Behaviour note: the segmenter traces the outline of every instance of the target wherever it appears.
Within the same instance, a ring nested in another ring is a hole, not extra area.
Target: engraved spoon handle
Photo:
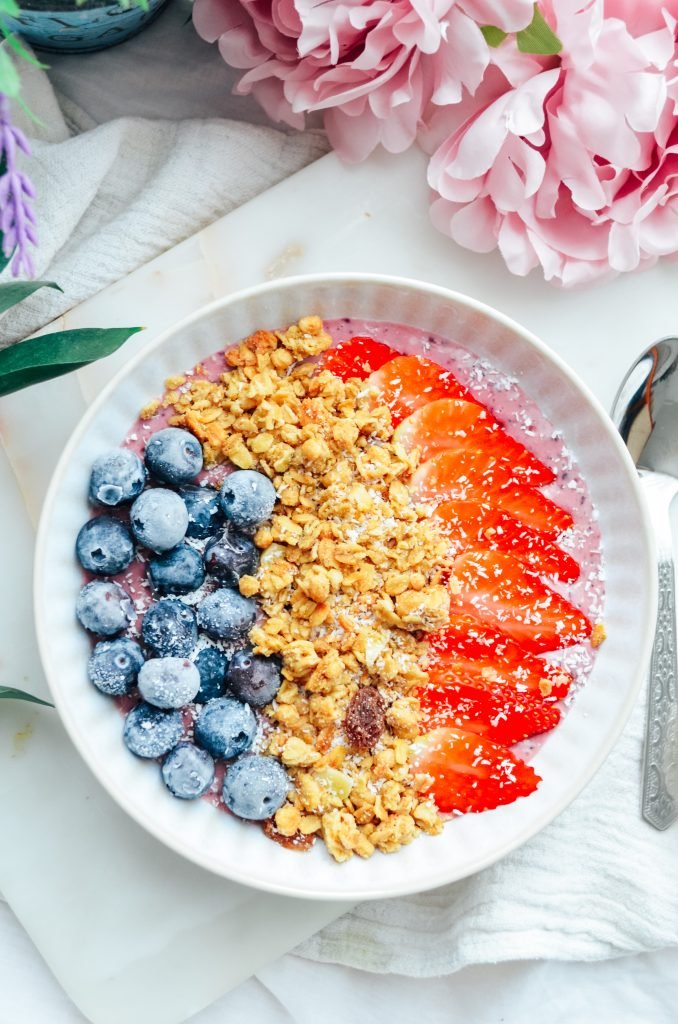
[[[678,481],[663,474],[641,471],[640,475],[648,502],[657,540],[658,572],[658,610],[655,637],[651,660],[643,772],[642,815],[649,823],[659,830],[667,829],[678,816],[678,709],[676,689],[678,676],[673,545],[669,512],[672,499],[678,492]]]

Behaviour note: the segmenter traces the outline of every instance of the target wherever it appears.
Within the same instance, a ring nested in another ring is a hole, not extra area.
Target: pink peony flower
[[[559,59],[544,61],[540,71],[496,97],[472,115],[438,147],[429,164],[429,183],[437,194],[431,209],[434,224],[462,245],[482,253],[498,247],[510,271],[521,276],[540,265],[546,278],[567,286],[650,265],[661,256],[678,252],[678,49],[676,43],[677,0],[550,0],[542,7],[564,46]]]
[[[298,128],[304,127],[304,113],[322,110],[329,140],[346,160],[356,161],[364,158],[380,143],[391,152],[401,152],[413,143],[427,106],[457,104],[464,90],[474,93],[490,61],[490,50],[478,26],[492,24],[512,33],[531,23],[534,0],[304,0],[194,0],[193,19],[198,33],[209,42],[217,41],[225,62],[246,72],[235,89],[241,94],[253,93],[271,118]]]

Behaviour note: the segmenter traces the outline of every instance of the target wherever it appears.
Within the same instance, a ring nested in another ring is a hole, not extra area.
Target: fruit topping
[[[135,549],[133,539],[127,526],[119,520],[107,515],[102,515],[89,520],[79,531],[76,542],[76,555],[83,568],[96,575],[115,575],[126,569],[134,557]]]
[[[141,631],[144,643],[155,658],[173,657],[180,658],[189,657],[198,639],[196,615],[192,607],[176,599],[163,598],[149,608],[143,617]]]
[[[250,706],[230,697],[220,697],[206,703],[196,718],[195,727],[195,737],[198,744],[217,758],[232,759],[250,747],[255,737],[257,726],[257,719]]]
[[[398,354],[392,348],[368,336],[357,336],[330,349],[323,354],[320,365],[342,379],[347,380],[354,378],[364,379]]]
[[[516,690],[498,685],[472,685],[470,681],[422,688],[418,693],[422,714],[421,728],[423,733],[447,725],[483,735],[495,742],[509,746],[529,737],[552,729],[560,720],[560,710],[553,704],[545,703],[540,697],[528,692],[520,693]]]
[[[155,759],[161,757],[170,751],[180,740],[183,730],[182,714],[177,710],[165,711],[142,702],[130,710],[126,717],[123,732],[123,740],[130,751],[139,757]]]
[[[187,485],[178,489],[179,493],[186,506],[188,513],[188,525],[186,531],[186,537],[197,539],[205,539],[214,535],[223,518],[219,497],[219,492],[210,487],[202,486]]]
[[[185,543],[181,543],[168,551],[149,560],[148,565],[148,573],[155,590],[162,594],[185,594],[198,589],[205,580],[205,571],[202,558],[197,550]]]
[[[159,481],[173,485],[185,484],[194,480],[203,468],[203,457],[202,446],[196,437],[188,431],[172,427],[168,427],[153,434],[145,446],[145,462],[150,473]]]
[[[200,675],[195,665],[186,659],[178,657],[162,657],[146,661],[139,672],[137,682],[140,695],[147,703],[163,709],[180,708],[193,701],[200,687]]]
[[[368,377],[366,385],[373,393],[374,405],[386,405],[390,411],[394,428],[417,409],[431,402],[445,398],[459,399],[474,403],[474,398],[450,371],[423,357],[398,355],[386,363]]]
[[[245,575],[252,575],[256,572],[259,562],[259,552],[251,539],[229,527],[220,536],[212,539],[205,548],[204,557],[205,568],[209,574],[214,576],[223,583],[236,588],[241,577]]]
[[[234,640],[244,636],[254,623],[257,609],[256,603],[251,599],[243,597],[238,591],[228,588],[221,588],[207,595],[198,606],[198,623],[207,635],[215,639],[223,639]]]
[[[236,529],[249,534],[254,533],[258,527],[271,518],[277,495],[272,483],[267,477],[260,473],[250,470],[237,470],[227,476],[220,490],[219,499],[224,516]]]
[[[181,542],[185,536],[188,524],[188,513],[185,505],[179,495],[172,491],[162,488],[154,488],[145,491],[137,498],[131,508],[130,519],[132,530],[139,543],[158,553],[169,550]]]
[[[94,580],[83,587],[78,596],[76,604],[76,615],[83,628],[97,635],[107,637],[116,635],[126,629],[133,620],[134,614],[132,601],[126,591],[116,583],[106,580]]]
[[[385,704],[376,687],[372,686],[364,686],[357,691],[349,703],[346,713],[344,724],[345,733],[349,743],[355,750],[369,750],[378,742],[385,728]]]
[[[205,647],[196,654],[194,661],[200,676],[200,688],[195,698],[196,703],[203,703],[223,695],[225,690],[225,675],[229,662],[228,657],[221,651],[215,647]]]
[[[533,769],[513,755],[509,749],[475,733],[457,728],[440,727],[420,738],[414,745],[414,771],[431,776],[432,784],[426,791],[434,800],[439,810],[444,813],[456,812],[461,813],[484,811],[512,802],[535,791],[540,780]]]
[[[108,696],[120,696],[126,694],[134,686],[138,673],[144,662],[144,655],[139,645],[133,640],[126,638],[121,638],[110,641],[102,641],[96,644],[88,661],[88,677],[95,687]]]
[[[259,755],[245,755],[233,763],[226,772],[223,787],[223,800],[227,807],[237,816],[247,820],[262,821],[271,817],[284,803],[291,788],[289,776],[277,760],[272,757]]]
[[[208,752],[197,747],[189,742],[181,742],[168,753],[163,762],[161,772],[164,783],[173,796],[185,800],[196,799],[208,791],[214,779],[215,771],[214,761]]]
[[[225,677],[226,685],[237,698],[255,707],[262,707],[270,703],[275,697],[281,685],[281,663],[278,657],[266,657],[255,654],[250,646],[237,651],[233,654]]]
[[[134,452],[128,449],[115,449],[98,457],[93,464],[89,486],[89,499],[92,504],[107,507],[112,507],[134,500],[143,490],[146,480],[146,470],[140,457]]]

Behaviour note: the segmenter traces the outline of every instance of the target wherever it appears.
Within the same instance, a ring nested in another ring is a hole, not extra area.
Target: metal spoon
[[[678,676],[675,600],[675,577],[670,516],[670,506],[678,491],[678,338],[665,338],[648,348],[631,367],[613,402],[612,416],[637,466],[656,534],[658,558],[658,615],[651,664],[643,774],[642,812],[644,819],[660,830],[668,828],[678,816],[678,702],[676,689]]]

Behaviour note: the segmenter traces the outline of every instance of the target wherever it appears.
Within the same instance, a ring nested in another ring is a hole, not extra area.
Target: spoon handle
[[[676,613],[675,606],[675,576],[671,527],[669,516],[670,505],[678,487],[675,480],[662,474],[643,471],[641,475],[655,529],[658,560],[658,610],[654,645],[651,659],[643,777],[642,812],[644,819],[660,831],[668,828],[678,816],[678,766],[676,759],[678,748],[678,706],[676,689],[678,678]]]

